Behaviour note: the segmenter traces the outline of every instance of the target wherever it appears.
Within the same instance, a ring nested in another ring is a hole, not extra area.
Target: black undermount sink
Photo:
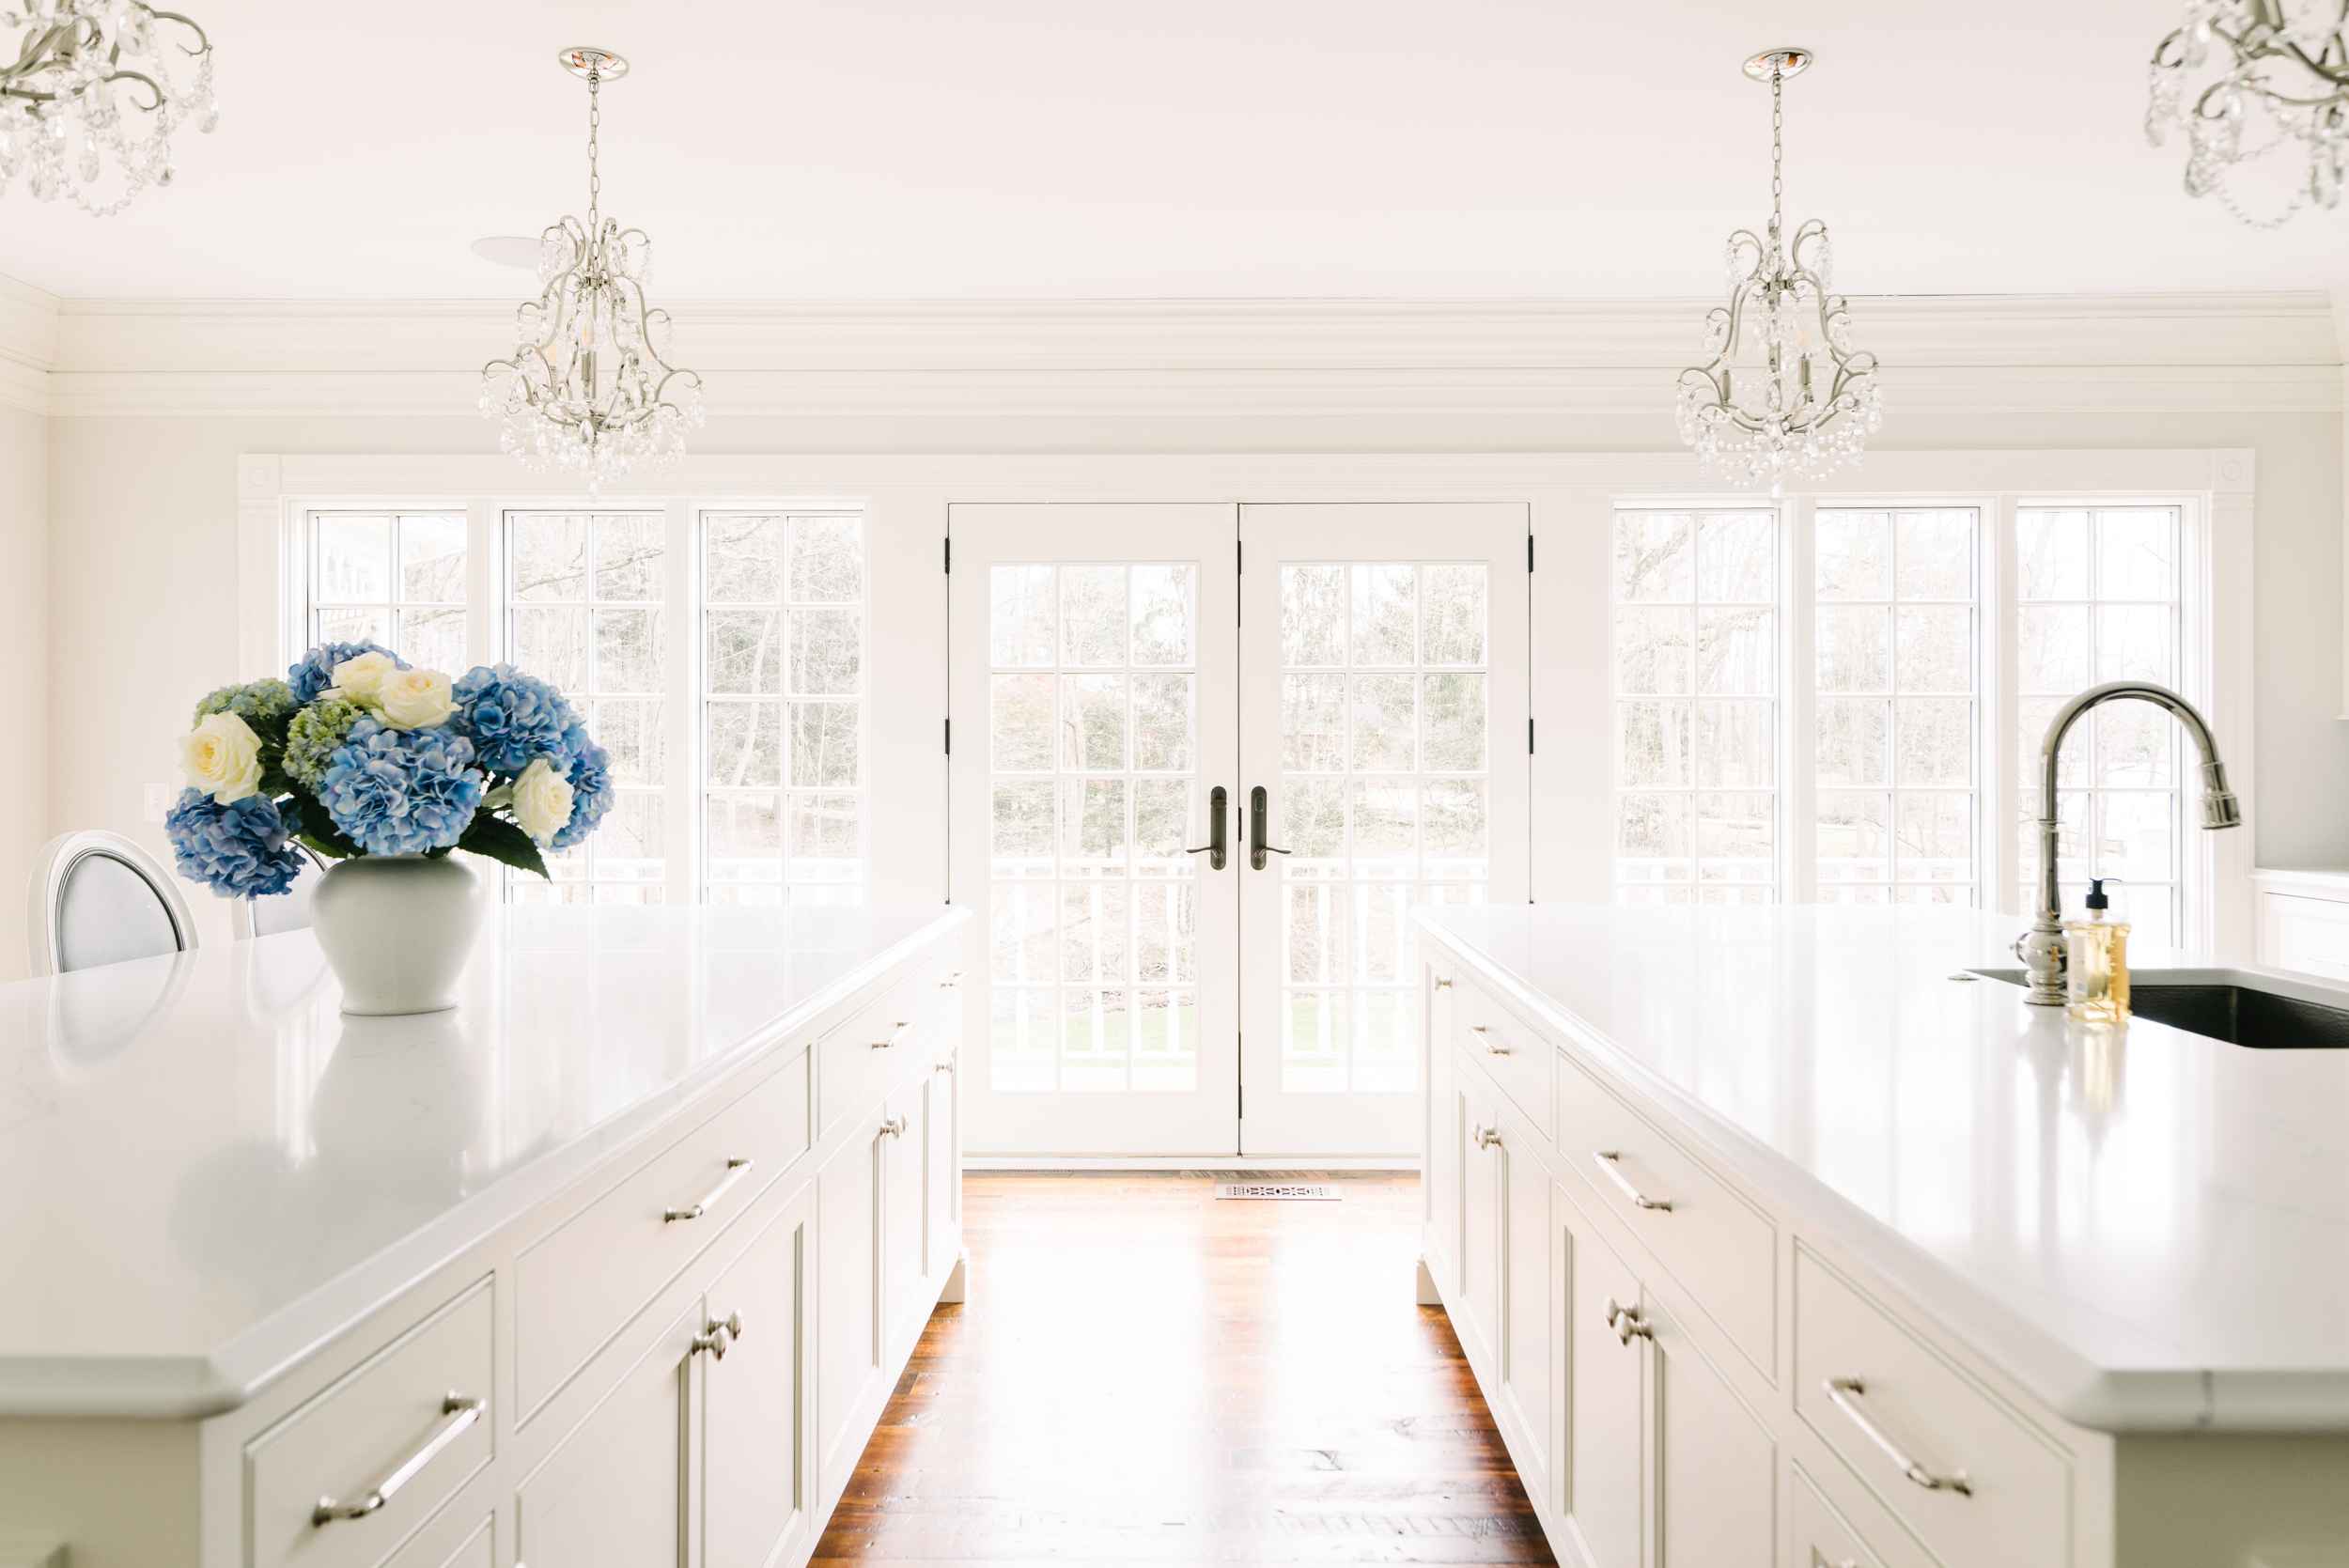
[[[2258,983],[2266,977],[2211,970],[2208,978],[2150,974],[2132,977],[2131,1014],[2216,1040],[2258,1049],[2349,1048],[2349,1007],[2331,1005],[2268,988]],[[1983,969],[1971,972],[2020,987],[2024,982],[2023,970]]]

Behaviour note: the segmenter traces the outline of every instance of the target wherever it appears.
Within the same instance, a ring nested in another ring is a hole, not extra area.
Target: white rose
[[[537,842],[546,846],[568,824],[572,815],[575,793],[573,787],[544,756],[534,759],[512,785],[511,808],[518,824]]]
[[[428,669],[393,670],[381,677],[375,701],[386,725],[402,730],[430,727],[445,722],[454,710],[450,677],[443,672]]]
[[[398,672],[397,662],[388,654],[368,650],[336,664],[332,669],[333,687],[343,698],[371,707],[380,706],[382,684],[387,677]]]
[[[260,779],[259,738],[241,716],[223,711],[205,717],[179,743],[183,773],[191,786],[210,794],[218,804],[226,805],[257,793]]]

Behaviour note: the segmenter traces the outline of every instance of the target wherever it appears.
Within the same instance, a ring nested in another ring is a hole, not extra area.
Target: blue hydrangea
[[[308,704],[332,684],[334,666],[366,652],[382,653],[392,658],[397,668],[408,669],[408,663],[391,651],[371,641],[346,643],[329,643],[311,648],[288,671],[288,681],[297,703]]]
[[[552,685],[503,663],[495,666],[477,666],[455,682],[452,691],[458,721],[472,738],[482,766],[494,773],[517,777],[534,758],[543,755],[563,756],[566,733],[579,728],[579,716]]]
[[[164,819],[179,875],[212,888],[220,896],[244,898],[285,893],[290,889],[302,867],[302,854],[291,841],[299,824],[299,812],[290,802],[283,811],[265,795],[249,796],[223,807],[201,790],[185,789]]]
[[[567,728],[554,760],[574,790],[573,812],[568,823],[553,836],[550,846],[557,850],[570,847],[591,835],[614,801],[607,752],[589,737],[583,727],[574,723]]]
[[[205,717],[223,712],[235,713],[258,734],[285,727],[298,706],[288,683],[270,677],[255,682],[220,688],[203,697],[194,707],[192,722],[200,723]]]
[[[418,854],[453,847],[474,816],[484,792],[484,772],[475,765],[474,745],[449,726],[402,731],[364,717],[352,725],[343,745],[334,752],[320,784],[320,799],[335,826],[369,855]]]

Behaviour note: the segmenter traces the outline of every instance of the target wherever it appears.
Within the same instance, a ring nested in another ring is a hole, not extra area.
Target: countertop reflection
[[[511,908],[492,913],[452,1011],[405,1018],[344,1017],[336,984],[306,931],[0,987],[0,1413],[60,1409],[180,1414],[232,1403],[244,1386],[355,1315],[402,1273],[432,1265],[537,1200],[751,1051],[832,1004],[963,912],[932,906],[910,909]]]
[[[1971,968],[2014,968],[2015,918],[1942,908],[1636,908],[1522,906],[1425,910],[1508,995],[1579,1032],[1594,1058],[1683,1114],[1703,1143],[1820,1233],[1854,1250],[1981,1352],[2071,1419],[2101,1427],[2349,1425],[2349,1051],[2241,1048],[2140,1018],[2103,1031],[2026,1004],[2015,986],[1954,978]],[[2140,983],[2190,977],[2190,958],[2151,952],[2133,967]],[[2320,984],[2295,976],[2285,984],[2321,996]]]

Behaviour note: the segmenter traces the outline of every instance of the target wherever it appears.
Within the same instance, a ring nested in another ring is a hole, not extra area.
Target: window
[[[1751,903],[1771,901],[1778,893],[1777,668],[1778,514],[1774,509],[1696,511],[1622,510],[1615,515],[1612,555],[1614,736],[1617,783],[1615,881],[1619,901],[1644,903]]]
[[[412,662],[458,672],[467,667],[467,521],[463,512],[422,511],[398,513],[320,512],[310,514],[308,559],[312,567],[305,630],[310,644],[371,641],[398,650]]]
[[[509,877],[509,894],[518,902],[659,903],[666,898],[666,700],[669,660],[663,640],[665,520],[661,513],[506,513],[507,658],[520,667],[554,684],[578,706],[592,735],[609,751],[616,800],[599,831],[584,842],[548,858],[554,885]]]
[[[1976,574],[1978,513],[1971,509],[1868,510],[1822,507],[1813,520],[1814,771],[1816,896],[1825,903],[1975,902]]]
[[[738,513],[707,513],[703,519],[702,772],[705,886],[712,902],[747,904],[853,901],[865,882],[865,823],[861,768],[864,677],[864,565],[861,519],[854,514]]]
[[[459,675],[477,662],[509,661],[563,690],[609,754],[616,800],[597,832],[581,845],[548,856],[552,883],[509,875],[506,893],[517,902],[656,903],[680,898],[737,903],[861,902],[871,878],[865,730],[867,567],[863,515],[854,509],[695,510],[659,504],[645,509],[317,510],[303,516],[302,632],[307,641],[376,639],[411,660]],[[467,587],[481,556],[487,598],[475,601]]]
[[[2017,883],[2026,905],[2036,883],[2040,749],[2047,725],[2061,703],[2092,684],[2139,677],[2176,688],[2181,665],[2180,511],[2173,506],[2104,508],[2020,507],[2015,520],[2017,691],[2015,747],[2019,816]],[[2183,931],[2180,734],[2174,720],[2149,704],[2106,704],[2074,727],[2059,762],[2060,880],[2067,908],[2076,908],[2090,876],[2123,878],[2123,893],[2114,906],[2145,943],[2169,944]]]

